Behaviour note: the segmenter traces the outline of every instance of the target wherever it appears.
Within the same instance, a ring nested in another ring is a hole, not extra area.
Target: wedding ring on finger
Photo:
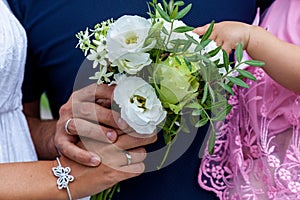
[[[127,159],[127,165],[130,165],[132,162],[132,157],[128,151],[126,151],[124,152]]]
[[[66,122],[64,128],[67,134],[70,135],[74,135],[69,131],[68,126],[72,119],[73,118],[69,118]]]

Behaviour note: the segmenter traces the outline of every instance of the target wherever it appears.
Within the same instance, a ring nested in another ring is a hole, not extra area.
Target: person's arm
[[[70,175],[74,176],[74,181],[68,184],[73,198],[76,199],[95,194],[104,190],[123,180],[139,175],[144,171],[145,167],[143,161],[146,157],[145,148],[136,148],[141,145],[146,145],[155,141],[156,139],[156,135],[146,138],[136,138],[126,134],[119,137],[118,141],[114,145],[103,143],[95,142],[95,140],[86,140],[80,145],[87,148],[101,156],[102,163],[97,167],[86,167],[68,159],[62,156],[60,160],[62,167],[71,167]],[[67,192],[65,189],[59,190],[56,185],[57,177],[53,176],[52,167],[57,167],[59,163],[55,160],[53,161],[42,161],[22,163],[18,163],[0,164],[0,174],[1,178],[0,185],[0,199],[30,199],[35,200],[50,199],[54,199],[58,200],[63,199],[68,199]],[[137,149],[127,151],[131,154],[131,164],[128,165],[128,161],[123,150],[135,148]]]
[[[237,22],[227,22],[216,23],[210,38],[216,41],[217,44],[222,46],[224,50],[228,53],[235,49],[238,43],[241,42],[244,48],[252,59],[263,61],[265,64],[263,68],[272,78],[283,86],[293,91],[300,92],[300,84],[298,84],[300,79],[300,47],[283,41],[279,39],[269,32],[260,27]],[[194,29],[196,30],[193,31],[200,35],[204,34],[208,27],[208,25]]]
[[[300,78],[300,47],[296,45],[285,42],[279,39],[273,35],[269,32],[260,27],[255,26],[251,26],[250,33],[249,41],[246,49],[247,53],[251,56],[251,58],[265,62],[263,68],[269,76],[279,83],[283,86],[287,88],[296,92],[300,92],[300,86],[299,82]]]
[[[26,117],[27,121],[30,131],[33,142],[39,159],[44,160],[50,159],[54,159],[58,154],[58,152],[54,144],[54,136],[56,128],[56,124],[57,120],[42,120],[40,117],[40,104],[38,100],[36,100],[36,101],[28,103],[23,103],[23,111]]]

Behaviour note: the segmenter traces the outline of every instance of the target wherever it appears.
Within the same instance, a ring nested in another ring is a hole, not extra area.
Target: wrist
[[[259,35],[262,28],[259,26],[253,25],[249,25],[249,29],[248,34],[249,32],[247,44],[245,45],[245,49],[248,53],[251,52],[253,44],[254,46],[256,42],[254,41],[256,40],[255,37],[257,37]]]
[[[56,157],[56,161],[55,159],[52,164],[53,166],[51,169],[52,172],[54,177],[56,178],[55,184],[56,186],[56,191],[57,189],[61,197],[63,197],[63,199],[67,199],[72,200],[72,194],[69,186],[71,185],[74,180],[74,178],[72,175],[72,171],[71,167],[68,166],[61,162],[59,157]],[[67,198],[66,196],[67,194]]]
[[[243,45],[244,50],[248,51],[248,48],[251,41],[251,36],[254,34],[252,33],[254,28],[256,27],[253,25],[246,24],[247,28],[246,26],[247,31],[246,32],[244,41],[245,41]]]
[[[54,158],[60,155],[58,150],[56,146],[54,141],[55,133],[56,132],[54,132],[49,139],[49,142],[47,144],[47,148],[46,146],[49,155],[51,159],[56,159]]]
[[[85,167],[66,157],[62,155],[61,154],[60,159],[61,165],[64,167],[70,167],[71,169],[70,176],[71,174],[74,178],[74,180],[73,182],[69,184],[69,189],[74,200],[75,199],[81,198],[87,196],[89,196],[91,194],[93,194],[88,190],[92,188],[88,186],[91,182],[91,177],[88,177],[88,170],[92,170],[94,168],[90,167]],[[98,184],[93,184],[96,185]]]

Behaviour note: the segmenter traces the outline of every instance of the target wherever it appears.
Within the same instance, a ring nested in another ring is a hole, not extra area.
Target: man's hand
[[[126,132],[130,132],[132,131],[124,121],[120,118],[120,114],[110,109],[112,101],[114,86],[91,84],[93,85],[88,86],[73,93],[67,103],[62,106],[60,110],[60,117],[56,126],[56,132],[54,140],[56,146],[59,152],[70,159],[82,164],[90,166],[96,166],[100,164],[100,157],[96,154],[85,150],[75,145],[80,139],[87,138],[102,142],[111,144],[117,141],[118,136]],[[69,121],[66,128],[65,126],[68,119]]]

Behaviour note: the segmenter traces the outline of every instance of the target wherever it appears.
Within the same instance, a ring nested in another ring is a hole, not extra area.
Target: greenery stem
[[[157,168],[158,170],[161,169],[161,168],[164,164],[167,158],[170,151],[171,147],[176,140],[177,139],[177,135],[181,129],[182,128],[179,128],[176,135],[173,140],[170,141],[167,145],[167,149],[164,155],[163,159],[160,164]]]
[[[113,196],[117,189],[118,192],[120,189],[120,183],[118,183],[116,184],[112,187],[112,190],[109,196],[109,200],[111,200]]]
[[[170,34],[169,32],[168,38],[166,44],[166,48],[168,44],[169,44],[171,36],[173,32],[174,20],[172,20],[171,23]]]
[[[164,155],[163,159],[160,164],[157,168],[158,170],[161,169],[161,168],[164,164],[166,160],[172,145],[176,140],[177,136],[177,135],[181,130],[183,126],[180,126],[176,132],[175,137],[172,139],[167,143],[167,149]],[[168,130],[171,130],[173,127],[179,116],[180,115],[176,115],[171,124]],[[170,131],[169,131],[165,134],[169,134]]]
[[[234,67],[230,70],[224,75],[222,77],[223,81],[227,76],[231,75],[229,74],[233,72],[236,71],[237,68],[242,64],[244,63],[242,62],[243,63],[239,63]]]

